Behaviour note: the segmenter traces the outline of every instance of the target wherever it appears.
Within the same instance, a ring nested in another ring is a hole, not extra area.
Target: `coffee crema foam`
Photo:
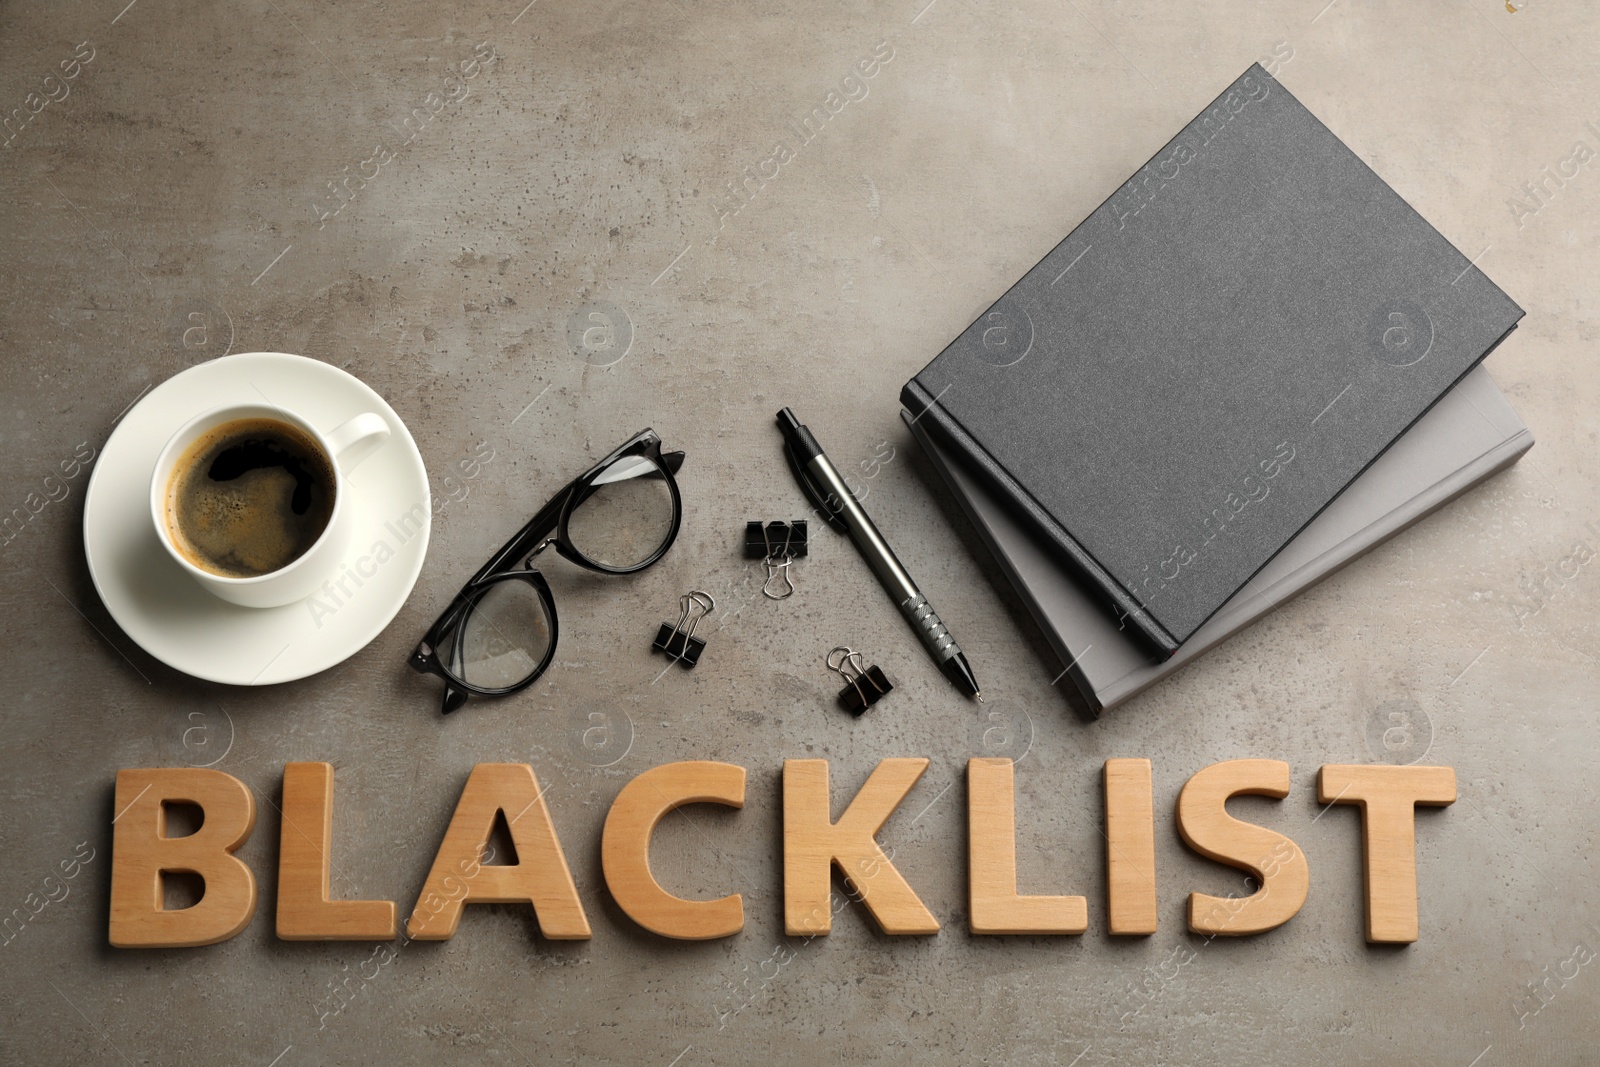
[[[174,466],[167,490],[167,529],[181,556],[199,568],[224,577],[253,578],[279,570],[296,560],[320,538],[332,515],[336,485],[333,465],[316,441],[298,427],[276,419],[260,417],[232,420],[203,433],[186,450]]]

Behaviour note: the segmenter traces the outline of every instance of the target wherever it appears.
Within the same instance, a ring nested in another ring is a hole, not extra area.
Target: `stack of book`
[[[1254,65],[903,388],[903,417],[1044,631],[1082,703],[1096,715],[1135,695],[1360,554],[1517,459],[1533,438],[1479,363],[1516,327],[1523,311],[1259,66]]]

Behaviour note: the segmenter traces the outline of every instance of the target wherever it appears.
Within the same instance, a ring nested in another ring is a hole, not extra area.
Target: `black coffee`
[[[225,423],[205,433],[189,447],[175,465],[168,484],[168,528],[179,551],[194,565],[221,576],[249,578],[270,573],[290,564],[317,542],[333,512],[336,481],[332,465],[318,444],[298,427],[270,418],[246,418]]]

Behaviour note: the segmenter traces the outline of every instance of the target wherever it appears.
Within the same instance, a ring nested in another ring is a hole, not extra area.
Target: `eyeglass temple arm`
[[[615,457],[609,457],[595,467],[571,481],[553,496],[547,504],[474,575],[468,585],[477,583],[505,569],[529,553],[543,540],[553,535],[558,529],[561,511],[571,493],[611,462],[615,462]],[[685,455],[682,451],[662,454],[663,463],[674,473],[681,467]],[[585,487],[584,500],[595,490],[592,484]]]
[[[542,541],[556,532],[562,507],[576,483],[572,483],[565,487],[530,520],[516,535],[503,545],[471,579],[463,590],[463,595],[473,585],[507,569],[531,552]]]
[[[446,687],[442,698],[441,709],[441,714],[449,714],[457,710],[466,703],[470,695],[469,691],[456,687],[449,679],[445,679]]]
[[[496,552],[463,587],[440,618],[446,619],[460,607],[474,586],[490,577],[507,569],[531,552],[539,543],[555,534],[558,528],[562,509],[571,493],[597,470],[614,461],[614,457],[609,457],[594,468],[568,483],[515,535]],[[681,467],[686,455],[683,451],[661,452],[661,461],[668,471],[675,474]],[[588,491],[592,493],[594,486],[587,486]]]
[[[686,453],[679,451],[660,453],[660,461],[670,475],[675,475],[683,464]],[[650,458],[644,455],[634,456],[639,466],[649,468],[646,472],[639,475],[625,474],[609,481],[619,481],[627,477],[661,477],[661,472]],[[586,501],[604,485],[610,482],[597,478],[581,487],[574,507]],[[614,460],[601,467],[614,467],[621,460]]]

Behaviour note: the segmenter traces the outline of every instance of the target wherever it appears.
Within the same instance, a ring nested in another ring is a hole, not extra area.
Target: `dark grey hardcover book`
[[[1513,328],[1524,312],[1258,65],[1254,65],[904,387],[900,399],[914,419],[930,419],[963,460],[1016,508],[1158,654],[1171,654]]]
[[[1104,611],[1077,575],[1053,563],[1049,545],[946,450],[930,422],[902,416],[1059,658],[1054,686],[1075,688],[1081,707],[1096,716],[1133,698],[1293,597],[1517,460],[1535,441],[1483,366],[1470,372],[1306,527],[1170,657],[1153,662],[1146,644]]]

